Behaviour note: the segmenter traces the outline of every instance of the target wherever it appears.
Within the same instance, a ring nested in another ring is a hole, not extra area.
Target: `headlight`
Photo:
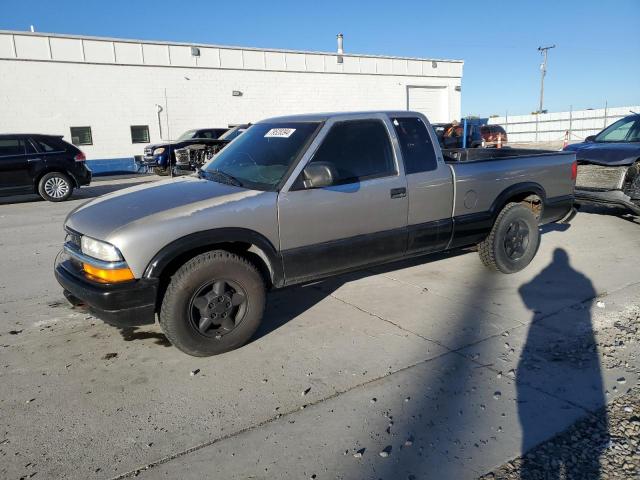
[[[163,153],[164,153],[165,149],[164,147],[159,147],[161,148],[158,148],[153,151],[153,155],[159,155]]]
[[[97,240],[87,236],[82,236],[81,241],[81,247],[82,253],[103,261],[114,262],[122,261],[123,259],[120,253],[116,247],[108,243]]]

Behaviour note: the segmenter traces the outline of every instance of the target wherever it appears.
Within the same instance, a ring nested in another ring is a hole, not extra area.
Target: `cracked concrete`
[[[64,238],[61,226],[65,214],[82,201],[74,200],[61,204],[30,202],[0,204],[0,245],[4,250],[0,289],[0,426],[0,477],[17,478],[37,472],[37,478],[124,478],[136,475],[149,478],[312,478],[475,478],[567,428],[572,423],[638,383],[638,346],[625,329],[625,313],[639,306],[640,273],[628,254],[639,248],[638,224],[617,216],[581,212],[567,231],[547,226],[537,258],[526,271],[507,276],[485,271],[474,252],[448,254],[379,267],[312,285],[270,293],[264,324],[254,340],[239,350],[208,359],[189,358],[169,345],[157,326],[120,331],[67,306],[51,273],[52,262]],[[85,198],[136,180],[101,182],[81,193]],[[553,270],[555,250],[567,251],[568,263]],[[605,309],[595,305],[592,296],[605,303]]]

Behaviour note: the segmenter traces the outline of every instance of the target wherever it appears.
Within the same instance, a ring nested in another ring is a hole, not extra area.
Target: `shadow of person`
[[[567,479],[600,478],[600,468],[599,457],[606,444],[608,425],[606,418],[598,423],[600,431],[592,434],[601,438],[597,446],[586,453],[578,438],[573,436],[559,447],[544,450],[544,455],[539,455],[534,447],[546,438],[539,425],[540,412],[553,416],[563,415],[557,411],[578,406],[594,411],[605,405],[606,401],[601,374],[600,362],[591,319],[591,307],[596,294],[593,284],[585,275],[572,268],[566,251],[559,248],[554,251],[553,261],[532,280],[520,287],[519,292],[525,305],[534,312],[534,319],[530,325],[517,369],[516,380],[519,419],[522,427],[522,464],[520,474],[521,480],[546,479]],[[567,290],[586,301],[566,311],[561,317],[555,316],[548,319],[535,319],[536,314],[542,311],[551,297],[567,294]],[[544,392],[544,396],[536,395],[535,401],[531,397],[533,389]],[[540,405],[540,398],[544,399],[545,405]]]

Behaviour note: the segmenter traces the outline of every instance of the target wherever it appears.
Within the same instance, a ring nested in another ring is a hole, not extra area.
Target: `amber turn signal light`
[[[114,283],[126,281],[135,279],[134,278],[133,274],[129,268],[113,269],[102,269],[83,262],[83,269],[85,272],[92,280],[103,283]]]

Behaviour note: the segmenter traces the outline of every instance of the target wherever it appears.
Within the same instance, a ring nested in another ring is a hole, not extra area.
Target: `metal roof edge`
[[[180,46],[211,48],[268,52],[300,54],[338,56],[337,52],[313,51],[282,49],[250,47],[210,44],[179,42],[160,41],[150,40],[129,39],[113,37],[107,37],[52,33],[9,30],[4,30],[0,29],[0,34],[73,39],[78,40],[87,40],[142,44]],[[423,61],[431,61],[451,63],[464,63],[464,60],[395,56],[351,53],[344,53],[340,56],[347,57],[376,58],[381,59]]]

